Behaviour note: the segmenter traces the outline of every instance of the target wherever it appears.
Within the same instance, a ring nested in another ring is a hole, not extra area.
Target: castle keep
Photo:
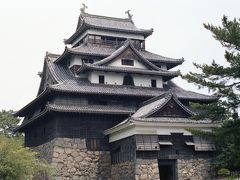
[[[88,14],[83,6],[75,33],[69,38],[64,41],[67,46],[61,55],[46,53],[43,70],[40,74],[41,81],[37,97],[31,102],[17,112],[15,116],[24,117],[23,123],[15,131],[25,132],[25,145],[32,148],[40,153],[40,157],[46,159],[56,170],[56,180],[69,179],[83,180],[88,179],[111,179],[116,180],[129,179],[182,180],[187,178],[196,180],[211,179],[211,160],[215,147],[210,141],[192,135],[188,130],[189,128],[209,131],[217,125],[206,119],[196,121],[190,118],[197,113],[190,106],[190,102],[209,103],[216,101],[215,97],[205,95],[185,90],[175,84],[172,79],[178,76],[178,72],[170,70],[184,62],[183,58],[175,59],[148,52],[145,47],[147,37],[153,33],[153,29],[140,29],[135,26],[131,14],[127,10],[128,18],[117,18]]]

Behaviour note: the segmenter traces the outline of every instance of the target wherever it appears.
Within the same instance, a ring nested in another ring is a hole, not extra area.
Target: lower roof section
[[[48,104],[44,110],[38,114],[29,119],[25,121],[22,121],[24,122],[13,131],[18,132],[23,132],[25,128],[33,123],[33,122],[38,121],[38,120],[52,112],[60,112],[86,114],[100,114],[119,115],[128,115],[134,112],[135,110],[134,108],[130,108],[114,106],[94,105],[89,105],[81,107],[82,106],[66,106],[54,104]]]
[[[207,132],[211,132],[213,127],[219,127],[219,124],[215,123],[210,122],[212,121],[207,120],[195,121],[197,120],[192,120],[188,118],[172,118],[174,117],[168,118],[163,117],[156,119],[157,118],[150,119],[146,118],[142,119],[134,119],[130,118],[109,129],[105,131],[104,132],[105,135],[109,135],[109,142],[114,142],[131,136],[139,134],[152,135],[171,135],[171,133],[183,133],[183,135],[192,135],[192,133],[187,129],[194,129],[201,130]]]
[[[99,114],[127,114],[127,115],[132,113],[136,110],[134,108],[115,106],[96,105],[92,105],[80,106],[68,106],[52,104],[53,105],[48,105],[48,109],[52,111],[61,112],[65,112],[82,113]]]

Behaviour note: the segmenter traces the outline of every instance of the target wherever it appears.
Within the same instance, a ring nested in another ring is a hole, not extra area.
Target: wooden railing
[[[103,45],[112,46],[117,46],[121,44],[123,42],[121,41],[108,40],[98,39],[88,39],[88,43],[95,44]],[[142,47],[140,42],[132,41],[133,44],[136,49],[145,49],[145,48],[143,45]]]

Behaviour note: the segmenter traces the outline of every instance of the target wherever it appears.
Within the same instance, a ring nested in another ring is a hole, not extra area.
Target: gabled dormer
[[[180,102],[175,94],[174,94],[171,90],[166,93],[157,97],[155,97],[143,103],[141,107],[130,117],[135,118],[152,118],[165,117],[184,118],[189,118],[194,115],[195,115],[195,112],[194,112]]]
[[[108,57],[95,63],[91,64],[85,64],[84,62],[77,72],[79,77],[88,77],[89,82],[96,84],[124,85],[131,86],[143,87],[162,88],[163,86],[163,82],[168,80],[176,76],[177,76],[177,72],[172,72],[163,70],[153,64],[144,58],[134,47],[131,41],[128,40],[117,50]]]

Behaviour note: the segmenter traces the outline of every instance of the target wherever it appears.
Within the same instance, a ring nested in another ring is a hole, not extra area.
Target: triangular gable
[[[139,118],[158,117],[189,117],[195,114],[195,113],[185,106],[177,99],[176,95],[171,92],[173,91],[168,91],[167,93],[151,99],[142,104],[144,105],[138,109],[132,116],[134,118]]]
[[[184,106],[183,104],[181,105],[174,100],[174,98],[171,98],[163,107],[154,112],[150,115],[147,117],[185,117],[183,118],[191,117],[193,114],[188,110],[187,110],[186,106],[184,109],[183,106]]]
[[[139,61],[139,63],[143,65],[149,69],[154,70],[160,70],[160,68],[156,66],[147,60],[135,49],[130,40],[129,40],[125,42],[125,44],[118,49],[109,56],[106,58],[102,60],[95,63],[93,64],[95,65],[102,66],[106,66],[115,61],[119,58],[134,59]]]

